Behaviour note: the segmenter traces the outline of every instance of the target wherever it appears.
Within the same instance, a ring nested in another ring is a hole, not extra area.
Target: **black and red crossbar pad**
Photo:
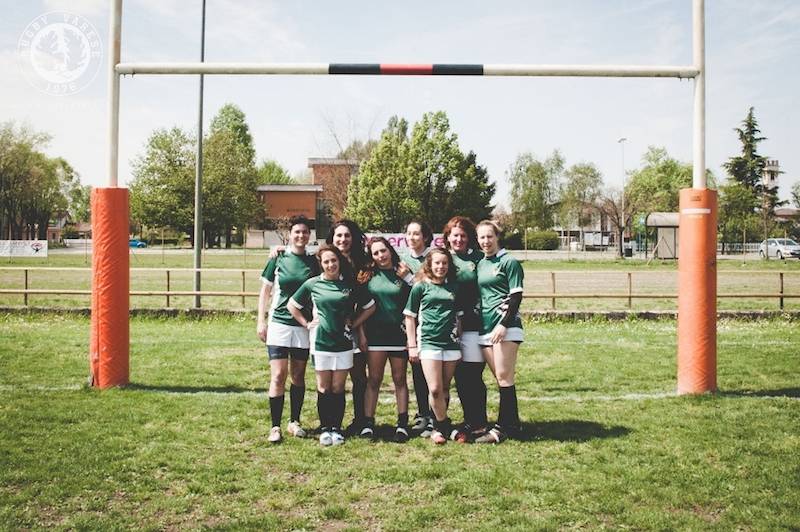
[[[451,75],[480,76],[484,75],[484,68],[482,64],[382,64],[334,63],[329,65],[329,75]]]

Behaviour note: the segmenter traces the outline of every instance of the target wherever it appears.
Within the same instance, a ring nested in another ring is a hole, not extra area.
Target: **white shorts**
[[[266,345],[272,346],[296,348],[309,349],[309,332],[306,328],[299,326],[292,326],[270,321],[267,325],[267,334]]]
[[[348,370],[353,367],[353,350],[343,351],[344,352],[319,354],[312,352],[313,362],[315,371],[339,370]]]
[[[440,350],[426,349],[424,350],[420,350],[419,357],[422,360],[452,361],[461,360],[461,350]]]
[[[523,329],[518,327],[512,327],[507,329],[504,341],[523,342],[524,336]],[[492,345],[491,336],[492,338],[492,332],[479,336],[479,344],[484,347]]]
[[[480,334],[476,331],[466,331],[462,333],[460,340],[460,346],[463,362],[484,362],[484,359],[479,342]]]

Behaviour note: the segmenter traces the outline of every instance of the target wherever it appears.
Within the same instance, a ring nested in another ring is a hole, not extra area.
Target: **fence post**
[[[555,294],[556,292],[556,274],[555,272],[551,272],[551,279],[552,293]],[[551,305],[553,310],[557,309],[556,308],[556,299],[554,296],[551,300]]]
[[[780,310],[784,310],[784,296],[783,298],[784,290],[784,272],[779,272],[780,286],[779,292],[781,296],[779,300],[779,304]]]
[[[166,307],[170,309],[170,294],[169,296],[170,288],[170,271],[168,268],[166,271],[166,289],[167,293],[166,298]]]
[[[628,290],[628,308],[631,309],[632,307],[632,274],[631,272],[627,272]]]
[[[25,268],[24,271],[24,287],[25,291],[24,296],[24,306],[28,306],[28,293],[27,291],[29,287],[29,273],[27,268]]]
[[[242,308],[246,308],[245,296],[244,294],[246,290],[246,271],[242,269],[241,273],[242,277]]]

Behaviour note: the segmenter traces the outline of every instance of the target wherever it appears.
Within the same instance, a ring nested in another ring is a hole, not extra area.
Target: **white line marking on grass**
[[[616,395],[578,395],[574,394],[550,396],[534,396],[518,395],[518,400],[526,402],[592,402],[633,401],[667,399],[681,397],[675,392],[654,392],[652,393],[632,393]],[[268,392],[243,389],[234,391],[222,389],[218,391],[199,389],[195,391],[189,386],[184,390],[173,390],[162,388],[129,388],[128,391],[182,396],[200,395],[205,396],[250,396],[258,398],[266,398]],[[0,392],[50,392],[77,391],[85,389],[85,385],[78,384],[49,386],[32,384],[18,385],[0,384]],[[779,394],[771,395],[761,395],[757,392],[719,391],[718,397],[740,397],[754,399],[765,399],[769,400],[782,399],[800,401],[800,397]],[[386,390],[379,399],[380,404],[395,404],[395,399],[391,390]],[[489,401],[499,401],[499,393],[489,391],[488,396]],[[457,396],[454,392],[451,396],[451,403],[460,402]]]

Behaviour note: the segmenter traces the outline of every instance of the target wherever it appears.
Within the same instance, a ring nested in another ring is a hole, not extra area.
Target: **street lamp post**
[[[622,163],[622,181],[621,204],[621,237],[619,245],[620,245],[620,255],[624,257],[624,235],[626,228],[625,203],[625,183],[626,179],[625,172],[624,144],[627,140],[627,138],[623,137],[617,140],[621,147]]]

